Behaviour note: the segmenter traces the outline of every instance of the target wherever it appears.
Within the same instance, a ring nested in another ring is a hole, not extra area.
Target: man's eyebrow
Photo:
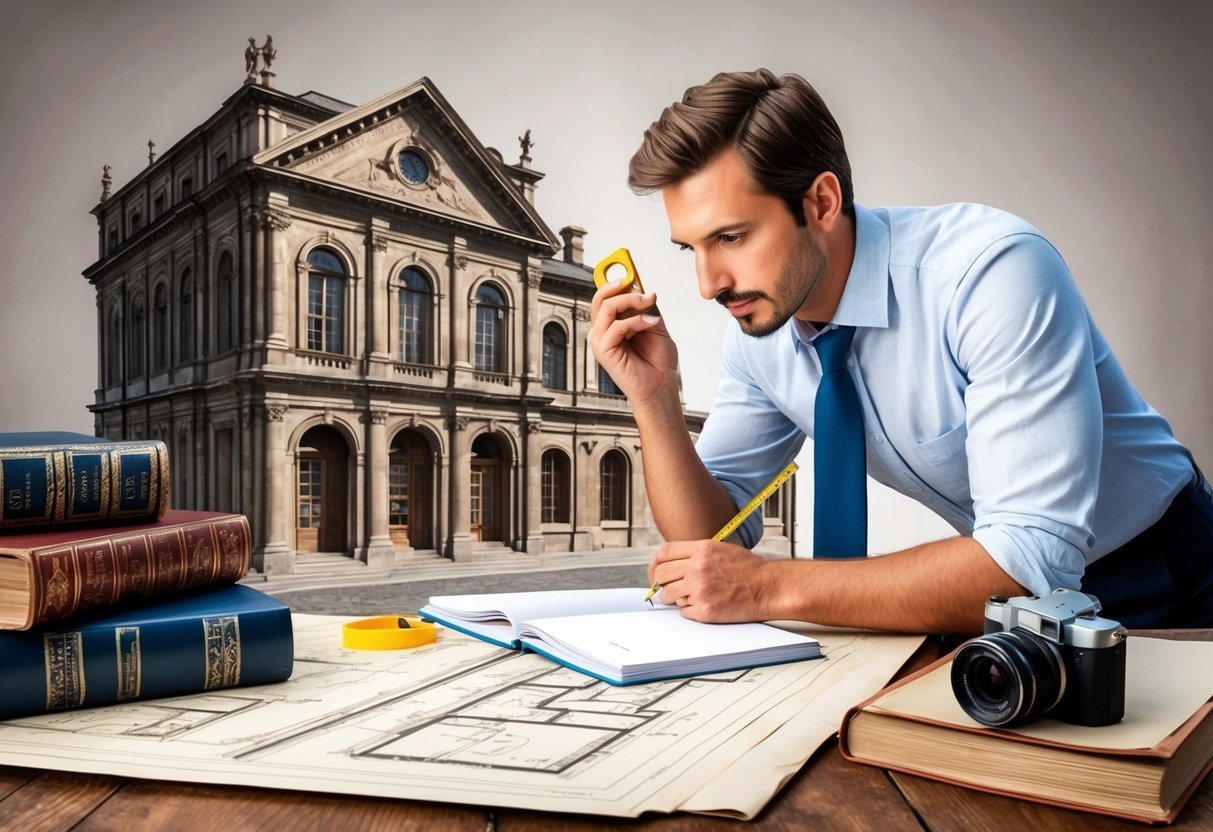
[[[714,238],[723,234],[743,231],[748,228],[749,222],[742,220],[722,225],[714,229],[703,237],[705,240]],[[686,246],[690,244],[671,237],[671,243],[681,246]]]

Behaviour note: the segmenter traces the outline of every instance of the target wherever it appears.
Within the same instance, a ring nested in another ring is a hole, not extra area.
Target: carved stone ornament
[[[527,273],[527,279],[529,287],[533,289],[538,289],[541,284],[543,275],[542,270],[535,268],[528,268]]]
[[[372,410],[369,414],[370,423],[374,425],[382,425],[386,424],[387,412],[382,410]]]
[[[453,428],[459,431],[464,431],[468,426],[470,419],[466,416],[455,416],[448,419],[448,428]]]
[[[527,433],[534,435],[540,433],[542,430],[542,422],[537,420],[527,422]]]
[[[285,414],[288,409],[287,405],[279,403],[271,403],[266,405],[266,411],[269,421],[274,422],[283,422]]]
[[[500,428],[499,422],[495,419],[491,419],[489,422],[488,429],[490,433],[495,433],[499,432]]]
[[[469,260],[467,256],[462,254],[456,254],[452,256],[452,261],[458,270],[463,270],[467,268]]]
[[[266,230],[284,231],[290,227],[292,223],[292,218],[285,212],[277,209],[267,208],[260,211],[260,217],[262,228]]]
[[[590,313],[588,309],[579,306],[574,308],[573,313],[574,320],[588,322],[590,319]]]
[[[412,428],[416,428],[420,423],[420,416],[416,413],[412,413],[409,417],[407,424]]]
[[[381,235],[371,235],[371,246],[374,251],[381,253],[386,252],[390,240],[386,237]]]

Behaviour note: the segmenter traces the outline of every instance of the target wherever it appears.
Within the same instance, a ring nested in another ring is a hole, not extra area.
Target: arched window
[[[431,289],[429,281],[419,269],[407,266],[400,274],[400,287],[398,291],[399,339],[399,360],[409,363],[426,364],[432,363],[431,350]]]
[[[598,368],[598,390],[602,395],[623,396],[622,392],[614,382],[608,372],[600,365]]]
[[[544,452],[541,459],[541,523],[570,523],[569,516],[570,465],[568,456],[561,451],[552,449]]]
[[[193,295],[194,291],[191,271],[187,268],[182,272],[180,282],[179,309],[179,361],[185,361],[192,360],[194,351],[194,324]]]
[[[566,370],[567,348],[567,339],[563,328],[553,322],[544,326],[543,335],[542,374],[544,387],[563,390],[567,388],[567,374]]]
[[[601,466],[601,505],[602,521],[626,521],[628,517],[628,461],[621,451],[612,450],[603,455]]]
[[[145,312],[143,296],[136,296],[131,305],[130,324],[128,330],[129,374],[132,379],[143,375],[145,366],[144,342]]]
[[[232,254],[225,250],[220,257],[217,269],[216,348],[220,354],[236,348],[236,290]]]
[[[308,256],[307,349],[340,354],[344,351],[343,327],[346,274],[343,263],[335,253],[328,249],[316,248]]]
[[[111,312],[108,332],[109,336],[104,346],[106,353],[106,382],[109,387],[122,383],[122,348],[123,338],[122,315],[117,308]]]
[[[152,334],[152,368],[156,373],[167,369],[169,357],[169,328],[168,317],[169,313],[168,292],[166,282],[159,282],[155,288],[153,295]]]
[[[506,302],[501,290],[491,284],[485,283],[477,290],[475,304],[474,368],[481,371],[505,373]]]

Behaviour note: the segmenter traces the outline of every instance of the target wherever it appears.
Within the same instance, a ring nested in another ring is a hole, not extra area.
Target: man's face
[[[730,148],[697,174],[662,189],[673,242],[694,251],[700,294],[726,307],[746,334],[760,338],[776,331],[791,317],[802,310],[806,316],[826,270],[826,258],[807,228],[798,226],[782,199],[760,191],[737,152]]]

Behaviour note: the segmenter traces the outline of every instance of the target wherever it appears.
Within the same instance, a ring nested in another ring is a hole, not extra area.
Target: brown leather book
[[[237,582],[251,566],[251,539],[247,518],[237,514],[170,509],[156,522],[130,526],[102,528],[65,528],[42,532],[0,535],[0,629],[24,629],[84,614],[164,597],[199,587]]]
[[[1013,730],[982,727],[964,714],[950,689],[950,655],[894,684],[848,711],[839,732],[840,750],[846,759],[1019,799],[1153,823],[1171,823],[1213,764],[1213,642],[1176,641],[1130,636],[1127,653],[1126,712],[1123,722],[1098,728],[1065,724],[1043,717]]]

